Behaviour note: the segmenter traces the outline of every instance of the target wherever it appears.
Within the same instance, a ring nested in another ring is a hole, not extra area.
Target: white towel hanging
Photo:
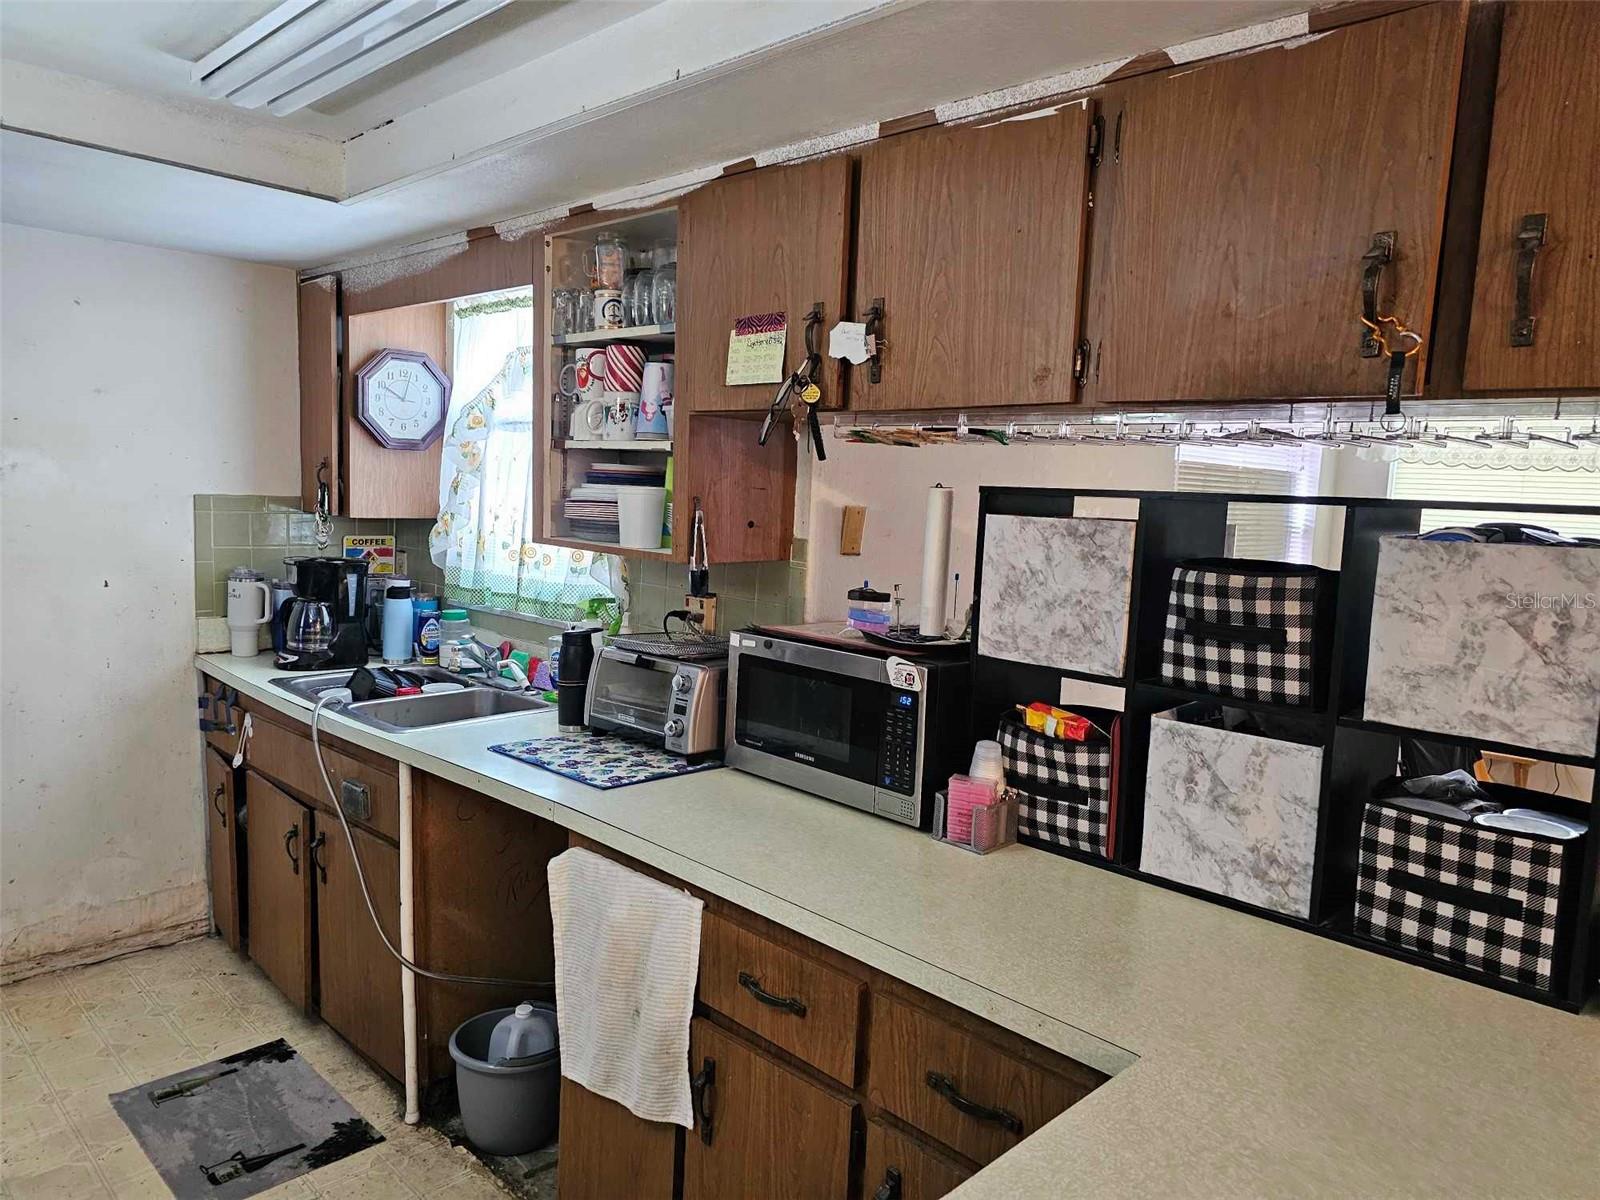
[[[687,1063],[689,1031],[697,973],[703,900],[583,849],[573,848],[550,860],[548,874],[553,923],[557,1014],[561,1051],[561,1074],[594,1093],[617,1102],[642,1119],[694,1127]]]

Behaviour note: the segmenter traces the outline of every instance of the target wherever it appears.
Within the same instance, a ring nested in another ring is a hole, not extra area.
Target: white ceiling
[[[1304,9],[1303,0],[866,0],[521,0],[302,113],[281,120],[201,97],[189,78],[189,65],[272,6],[272,0],[94,2],[6,0],[0,9],[0,218],[64,231],[303,267],[553,207],[998,88],[1231,30]]]

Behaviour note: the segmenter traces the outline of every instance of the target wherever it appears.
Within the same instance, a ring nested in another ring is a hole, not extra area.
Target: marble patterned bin
[[[1426,541],[1391,536],[1380,543],[1363,715],[1367,720],[1568,754],[1593,755],[1600,716],[1600,548]]]
[[[1151,874],[1288,915],[1309,918],[1318,815],[1323,748],[1181,721],[1170,711],[1152,716],[1146,785],[1141,869]]]
[[[1129,616],[1136,521],[1111,518],[1039,517],[1001,514],[986,517],[983,546],[978,651],[983,656],[1116,678],[1123,673]]]

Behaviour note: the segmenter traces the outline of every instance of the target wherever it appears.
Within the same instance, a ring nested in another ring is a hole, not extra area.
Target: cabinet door
[[[560,1160],[557,1182],[559,1200],[617,1200],[620,1196],[638,1200],[673,1200],[676,1150],[679,1133],[678,1126],[642,1120],[614,1101],[596,1095],[565,1077],[561,1081],[559,1146]]]
[[[301,505],[307,512],[315,510],[319,468],[329,488],[331,512],[340,514],[339,459],[339,277],[330,274],[299,285],[298,332],[299,341]]]
[[[824,306],[817,344],[824,355],[819,380],[824,408],[843,406],[841,362],[826,355],[826,332],[845,315],[850,219],[851,163],[844,155],[799,165],[760,169],[716,180],[682,198],[679,210],[678,325],[689,334],[678,342],[676,399],[688,412],[766,410],[776,391],[777,384],[726,385],[728,338],[740,317],[779,312],[786,314],[785,373],[795,371],[805,359],[805,318],[817,302]]]
[[[949,1155],[935,1151],[912,1137],[877,1121],[869,1121],[867,1125],[862,1195],[873,1200],[936,1200],[954,1189],[971,1176],[972,1171]]]
[[[307,856],[313,833],[312,812],[257,774],[249,772],[246,783],[249,831],[247,836],[249,939],[249,956],[296,1006],[308,1007],[310,999],[312,934],[311,868]]]
[[[1567,389],[1600,387],[1600,70],[1600,5],[1589,3],[1509,3],[1505,14],[1465,377],[1470,389]],[[1523,245],[1518,239],[1525,222],[1544,217],[1543,246]],[[1529,267],[1525,312],[1518,314],[1518,267]],[[1531,326],[1517,321],[1519,314],[1531,318]]]
[[[238,873],[238,829],[233,770],[230,761],[210,748],[204,754],[207,836],[210,884],[214,925],[229,947],[236,951],[240,948],[240,891]]]
[[[1052,116],[977,127],[936,128],[890,137],[865,152],[861,160],[854,293],[855,320],[864,321],[875,299],[883,299],[881,373],[875,384],[870,363],[850,370],[850,407],[873,410],[1059,404],[1078,399],[1071,371],[1080,327],[1081,265],[1085,230],[1089,109],[1078,103]]]
[[[733,1197],[760,1196],[767,1200],[844,1200],[848,1193],[853,1104],[820,1087],[699,1017],[691,1025],[690,1068],[696,1080],[697,1126],[685,1133],[682,1200],[728,1200]]]
[[[319,1010],[324,1021],[394,1078],[403,1078],[405,1065],[400,966],[385,947],[366,906],[348,841],[336,815],[321,816],[313,857],[318,883],[317,903]],[[399,947],[399,850],[356,826],[351,828],[374,906],[392,944]]]
[[[1118,84],[1102,101],[1108,147],[1095,178],[1095,214],[1085,324],[1092,355],[1085,394],[1095,404],[1383,394],[1387,360],[1361,356],[1363,259],[1377,233],[1394,233],[1394,260],[1380,272],[1378,308],[1425,335],[1430,329],[1466,15],[1465,5],[1437,4],[1349,26],[1316,38]],[[1424,345],[1404,377],[1406,392],[1416,393],[1429,349]]]

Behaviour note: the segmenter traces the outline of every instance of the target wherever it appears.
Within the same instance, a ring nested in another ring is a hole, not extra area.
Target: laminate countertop
[[[554,710],[391,736],[324,710],[325,728],[347,740],[559,823],[1116,1077],[960,1187],[959,1199],[1078,1196],[1399,1196],[1596,1197],[1600,1187],[1600,1004],[1569,1014],[1023,846],[979,857],[939,844],[915,831],[727,768],[603,792],[490,752],[489,745],[555,733]],[[279,712],[307,720],[310,706],[268,683],[280,674],[269,656],[203,655],[196,667]]]

